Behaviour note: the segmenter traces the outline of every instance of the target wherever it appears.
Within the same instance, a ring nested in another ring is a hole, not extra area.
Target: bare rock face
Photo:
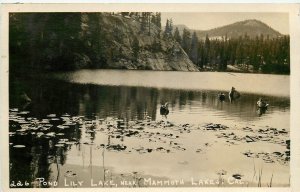
[[[183,71],[199,71],[196,65],[194,65],[182,48],[176,41],[171,38],[163,38],[161,30],[155,24],[151,24],[149,33],[149,27],[144,31],[140,30],[141,26],[140,22],[132,18],[126,18],[119,15],[107,15],[103,17],[103,24],[106,36],[106,38],[111,46],[109,49],[113,54],[113,59],[108,58],[107,68],[128,69],[153,70]],[[133,46],[135,38],[138,42],[138,52],[136,58],[134,54]]]

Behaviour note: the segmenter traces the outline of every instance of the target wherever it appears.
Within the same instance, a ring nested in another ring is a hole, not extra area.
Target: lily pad
[[[58,125],[57,128],[62,129],[70,128],[68,126]]]
[[[64,143],[70,145],[76,144],[74,143],[76,142],[69,141]]]
[[[25,120],[18,120],[18,123],[21,124],[27,124],[29,123]]]
[[[38,130],[40,128],[36,127],[31,127],[30,129],[34,131]]]
[[[38,132],[37,135],[39,137],[45,134],[42,132]]]
[[[75,126],[76,124],[77,123],[67,122],[62,125],[64,126]]]
[[[22,111],[17,114],[21,115],[25,115],[31,112],[27,111]]]
[[[54,146],[59,147],[64,147],[66,145],[62,144],[57,144]]]
[[[56,114],[51,114],[47,115],[48,118],[52,118],[56,117]]]
[[[19,111],[18,108],[13,108],[9,110],[12,112],[18,112]]]
[[[50,132],[45,135],[53,137],[55,136],[55,133],[54,132]]]
[[[24,132],[28,130],[26,129],[21,129],[17,130],[17,132]]]
[[[23,145],[15,145],[12,147],[17,148],[25,148],[27,146]]]

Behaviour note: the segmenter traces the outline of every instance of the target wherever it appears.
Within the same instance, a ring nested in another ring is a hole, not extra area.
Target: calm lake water
[[[26,117],[34,117],[39,120],[46,119],[48,114],[54,114],[58,117],[66,113],[72,116],[83,116],[90,119],[103,119],[107,120],[116,119],[128,122],[147,119],[152,122],[162,120],[159,110],[162,103],[168,102],[170,112],[166,120],[175,124],[187,124],[201,126],[207,123],[220,123],[230,127],[239,126],[252,126],[254,130],[263,127],[272,127],[289,130],[290,122],[289,76],[253,74],[226,73],[166,72],[140,71],[105,70],[82,70],[74,72],[48,75],[38,79],[19,79],[10,81],[10,107],[31,112]],[[163,138],[155,137],[155,143],[151,143],[151,137],[147,138],[139,137],[117,138],[106,132],[91,132],[85,131],[85,126],[65,131],[61,135],[61,139],[67,139],[78,143],[68,145],[63,148],[54,146],[58,142],[58,138],[38,138],[30,134],[22,135],[15,134],[10,137],[11,146],[16,144],[27,146],[23,148],[16,148],[10,147],[10,181],[33,181],[37,178],[44,178],[48,181],[59,181],[59,187],[67,187],[64,183],[64,178],[70,178],[67,173],[76,172],[76,177],[97,179],[102,180],[109,177],[119,181],[128,173],[132,179],[137,180],[136,175],[176,179],[186,179],[204,177],[215,178],[217,171],[227,166],[232,171],[249,171],[253,169],[252,161],[245,160],[242,156],[220,162],[213,152],[208,152],[202,156],[195,153],[197,145],[213,142],[206,135],[196,130],[191,134],[178,132],[178,130],[167,129],[143,130],[147,132],[154,132],[178,134],[180,137],[178,141],[179,146],[186,147],[184,151],[176,150],[166,153],[159,152],[141,153],[137,149],[146,146],[151,149],[168,146],[169,140],[162,142]],[[276,166],[282,176],[273,179],[279,184],[287,185],[289,170],[288,166]],[[100,144],[110,144],[112,143],[127,146],[126,151],[109,151],[99,148]],[[221,143],[216,143],[214,148],[222,154],[225,150],[227,155],[234,154],[242,148],[234,145],[227,151]],[[269,104],[268,110],[261,114],[257,109],[256,102],[262,96]],[[241,94],[241,98],[232,102],[228,100],[228,92],[233,85]],[[23,90],[33,101],[28,105],[23,105],[18,97]],[[227,93],[225,102],[220,102],[217,96],[221,92]],[[9,131],[15,131],[11,122]],[[275,148],[272,144],[265,148]],[[252,144],[253,149],[260,146]],[[272,165],[265,165],[271,169]]]

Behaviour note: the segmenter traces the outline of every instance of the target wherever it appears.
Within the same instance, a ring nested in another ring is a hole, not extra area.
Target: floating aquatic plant
[[[15,145],[12,147],[17,148],[25,148],[27,146],[23,145]]]

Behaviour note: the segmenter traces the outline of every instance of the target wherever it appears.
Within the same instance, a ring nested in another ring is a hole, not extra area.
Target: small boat
[[[229,97],[230,101],[232,101],[238,99],[240,97],[240,93],[233,87],[232,87],[229,93]]]
[[[169,115],[168,102],[167,102],[163,105],[161,105],[160,110],[160,114],[163,116],[167,117],[168,113]]]
[[[218,96],[219,100],[221,101],[225,101],[225,94],[224,93],[220,93]]]
[[[257,101],[257,106],[260,108],[266,108],[270,105],[268,103],[261,98]]]
[[[265,112],[266,114],[266,112],[268,109],[269,104],[261,98],[257,101],[257,108],[258,106],[257,112],[259,116],[262,116]]]

